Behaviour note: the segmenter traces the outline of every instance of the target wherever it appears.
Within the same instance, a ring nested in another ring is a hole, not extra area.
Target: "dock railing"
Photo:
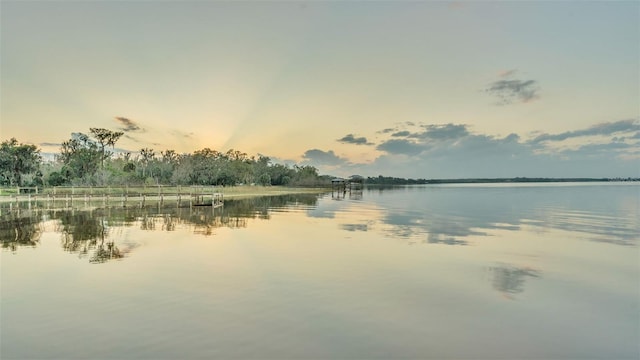
[[[0,188],[0,203],[9,203],[11,208],[14,203],[16,207],[25,202],[27,207],[31,208],[32,204],[38,206],[57,207],[62,204],[66,207],[71,207],[82,204],[86,205],[121,206],[145,206],[146,203],[151,202],[162,204],[166,202],[176,202],[177,206],[223,206],[223,195],[220,187],[212,186],[169,186],[158,185],[154,186],[123,186],[119,187],[109,186],[102,187],[96,186],[84,187],[68,186],[46,187],[22,187]]]

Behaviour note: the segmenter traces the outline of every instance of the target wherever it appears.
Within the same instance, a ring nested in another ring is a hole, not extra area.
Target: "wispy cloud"
[[[396,128],[386,128],[384,129],[377,132],[377,133],[381,134],[385,134],[393,132],[399,130]]]
[[[506,105],[516,103],[516,102],[525,103],[532,101],[539,98],[537,82],[534,80],[500,80],[490,84],[488,88],[485,89],[485,91],[497,97],[499,105]]]
[[[635,138],[638,134],[636,132],[640,131],[640,121],[633,119],[626,120],[622,120],[614,122],[609,122],[597,124],[588,128],[579,130],[569,131],[557,134],[549,134],[545,133],[537,136],[530,142],[537,143],[549,141],[562,141],[571,138],[601,135],[612,135],[618,133],[636,133],[630,137]]]
[[[139,126],[136,122],[128,118],[122,117],[114,117],[115,121],[118,122],[121,126],[119,129],[123,130],[125,132],[137,132],[144,131],[144,129]]]
[[[173,129],[175,130],[171,130],[170,133],[175,136],[182,138],[190,138],[188,139],[194,138],[194,132],[189,132],[189,133]]]
[[[514,69],[501,72],[499,75],[500,79],[489,84],[487,88],[484,89],[484,91],[497,98],[497,105],[507,105],[517,103],[527,103],[540,98],[539,91],[539,86],[537,80],[523,80],[513,78],[518,71]]]
[[[337,140],[338,142],[350,144],[361,145],[374,145],[368,141],[366,137],[356,137],[352,134],[348,134],[342,138]]]
[[[125,138],[138,142],[139,142],[139,138],[138,140],[137,138],[127,134],[125,134],[124,137]]]

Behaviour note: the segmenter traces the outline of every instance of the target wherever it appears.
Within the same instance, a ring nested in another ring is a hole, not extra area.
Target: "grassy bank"
[[[330,188],[305,188],[297,187],[275,186],[238,186],[234,187],[217,188],[223,194],[225,199],[242,198],[265,196],[272,196],[290,194],[318,194],[332,191]]]

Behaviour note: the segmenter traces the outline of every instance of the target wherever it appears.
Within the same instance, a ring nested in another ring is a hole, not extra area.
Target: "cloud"
[[[192,137],[193,139],[195,134],[192,132],[187,133],[179,130],[177,130],[175,129],[170,131],[171,134],[178,137],[191,139]]]
[[[407,137],[411,135],[412,133],[409,131],[403,130],[405,131],[402,131],[396,132],[391,135],[393,137]]]
[[[469,135],[466,124],[450,124],[421,125],[426,130],[421,132],[399,131],[390,135],[393,137],[401,137],[425,140],[445,140],[458,139]]]
[[[534,140],[524,139],[515,133],[499,136],[472,132],[466,124],[437,124],[421,125],[423,132],[398,131],[388,134],[376,148],[381,154],[371,162],[340,167],[344,172],[359,173],[368,176],[380,175],[419,178],[526,177],[632,177],[640,176],[640,154],[639,145],[640,123],[636,120],[625,120],[595,125],[558,134],[537,134]],[[571,138],[577,139],[566,144],[559,141]],[[591,135],[600,135],[598,139],[582,138]]]
[[[489,84],[489,85],[484,91],[498,98],[498,105],[505,105],[517,103],[527,103],[537,99],[540,97],[538,93],[539,89],[537,81],[533,80],[503,79]],[[509,76],[512,74],[504,74],[503,76]]]
[[[479,139],[488,140],[494,140],[486,136],[486,139],[476,134],[475,140],[468,130],[466,124],[449,124],[432,124],[420,125],[426,130],[419,132],[401,131],[391,134],[392,138],[385,141],[377,146],[376,149],[392,155],[403,155],[414,156],[423,153],[438,153],[440,148],[449,152],[451,146],[456,146],[459,148],[467,144],[471,144]],[[509,139],[512,140],[514,135],[516,141],[520,138],[513,133]],[[467,139],[467,142],[461,142],[461,139]],[[404,137],[404,139],[398,139],[398,137]]]
[[[636,145],[620,142],[610,142],[612,143],[589,144],[583,145],[575,149],[564,150],[563,154],[567,155],[584,156],[606,156],[614,152],[622,152],[625,150],[632,150],[638,147]]]
[[[392,132],[397,131],[397,128],[386,128],[384,129],[379,131],[376,133],[385,134]]]
[[[423,144],[417,143],[404,139],[390,139],[378,145],[375,149],[386,152],[390,154],[399,155],[416,155],[422,152],[428,148]]]
[[[125,134],[124,137],[125,138],[132,140],[136,142],[139,142],[140,140],[138,138],[131,136],[127,134]]]
[[[358,145],[373,145],[373,144],[367,141],[366,137],[357,137],[357,138],[352,134],[348,134],[342,138],[337,140],[339,142]]]
[[[424,125],[423,127],[427,129],[422,135],[425,139],[426,138],[437,140],[444,140],[457,139],[469,135],[469,133],[467,129],[467,125],[461,124],[457,125],[450,123],[449,124],[439,125]]]
[[[119,128],[125,132],[129,132],[144,131],[137,123],[130,119],[123,117],[114,117],[115,121],[119,123],[122,127]]]
[[[327,165],[332,166],[346,164],[347,162],[345,159],[341,158],[335,154],[332,150],[326,151],[327,152],[317,149],[312,149],[306,151],[303,156],[306,162],[318,165]]]
[[[597,124],[585,129],[564,132],[559,134],[549,134],[545,133],[537,136],[530,142],[537,143],[548,141],[562,141],[570,138],[601,135],[611,135],[616,133],[635,132],[640,131],[640,121],[632,119],[627,120],[622,120],[614,122],[610,122]],[[631,137],[637,136],[637,133]]]
[[[39,146],[50,147],[59,147],[63,144],[60,143],[44,142],[43,142],[38,144]]]
[[[539,134],[529,141],[523,141],[518,134],[513,133],[504,137],[500,137],[484,134],[471,133],[466,124],[430,124],[420,125],[425,130],[421,132],[400,131],[390,134],[390,137],[375,148],[391,156],[402,155],[425,159],[429,161],[436,159],[451,159],[456,158],[466,163],[466,159],[478,157],[484,157],[478,164],[490,158],[503,158],[508,162],[519,157],[534,157],[544,153],[551,156],[560,157],[608,157],[620,158],[633,152],[640,132],[640,121],[633,119],[602,123],[582,129],[578,129],[557,134]],[[560,148],[556,145],[551,146],[553,142],[558,142],[569,139],[596,135],[601,136],[609,136],[609,140],[593,142],[573,144],[569,147]],[[475,167],[476,163],[469,166]]]
[[[529,154],[533,152],[532,148],[519,142],[519,136],[515,134],[511,134],[503,138],[482,134],[471,134],[459,139],[447,139],[437,143],[423,156],[435,159],[455,159],[466,163],[469,159],[482,158],[481,162],[487,161],[494,162],[498,159],[503,158],[510,161],[524,154]]]

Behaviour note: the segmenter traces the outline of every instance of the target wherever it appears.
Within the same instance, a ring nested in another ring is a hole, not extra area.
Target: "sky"
[[[0,140],[12,138],[41,147],[43,153],[55,153],[72,134],[98,127],[125,132],[116,148],[136,153],[143,147],[189,153],[206,147],[222,151],[234,149],[253,155],[267,155],[277,162],[314,165],[324,174],[434,178],[509,177],[640,177],[640,3],[636,1],[454,2],[436,1],[287,1],[238,2],[224,1],[1,1],[0,6]]]

